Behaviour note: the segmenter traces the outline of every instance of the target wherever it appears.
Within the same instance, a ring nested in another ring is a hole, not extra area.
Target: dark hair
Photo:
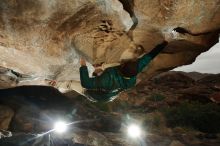
[[[137,75],[138,73],[138,65],[137,67],[138,63],[137,60],[131,60],[127,61],[123,63],[119,66],[119,70],[122,75],[122,76],[130,78],[131,77],[133,77]]]
[[[92,75],[93,77],[97,77],[99,75],[95,72],[93,72]]]

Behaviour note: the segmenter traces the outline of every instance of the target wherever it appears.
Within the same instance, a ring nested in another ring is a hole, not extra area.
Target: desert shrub
[[[96,102],[91,104],[96,107],[98,110],[106,112],[118,111],[122,111],[127,109],[129,106],[127,103],[128,102],[118,101],[116,100],[112,102]]]
[[[148,98],[152,101],[157,101],[155,102],[160,101],[161,101],[165,99],[166,97],[160,94],[156,93],[155,95],[155,93],[153,94]]]
[[[92,103],[93,105],[101,111],[109,112],[110,111],[110,107],[109,107],[108,103],[101,102],[99,103]]]
[[[159,116],[155,116],[153,121],[153,125],[157,127],[159,127],[161,122],[161,117]]]
[[[169,127],[174,127],[179,126],[184,127],[191,128],[204,132],[212,133],[216,133],[220,132],[220,106],[213,103],[203,104],[198,102],[194,102],[188,103],[190,102],[184,102],[177,106],[168,108],[164,108],[160,111],[165,115],[167,123]]]
[[[145,120],[144,118],[143,126],[148,128],[148,130],[151,129],[158,128],[163,124],[164,124],[162,120],[162,116],[161,118],[162,115],[156,112],[152,112],[152,113],[146,115]]]

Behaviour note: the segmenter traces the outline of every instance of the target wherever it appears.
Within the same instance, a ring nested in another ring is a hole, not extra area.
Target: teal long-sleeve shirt
[[[88,69],[87,66],[84,66],[80,67],[80,78],[82,87],[83,87],[89,90],[91,89],[92,90],[104,90],[109,91],[110,94],[107,96],[113,96],[118,94],[118,92],[128,89],[134,87],[136,83],[136,76],[129,78],[127,78],[123,77],[119,71],[118,66],[107,68],[100,76],[94,77],[89,77]],[[162,49],[166,46],[167,42],[163,42],[163,43],[156,46],[150,53],[146,54],[140,58],[138,60],[138,73],[140,73],[151,61]],[[117,92],[112,93],[111,95],[111,91],[115,91],[113,90],[117,90],[119,91]]]

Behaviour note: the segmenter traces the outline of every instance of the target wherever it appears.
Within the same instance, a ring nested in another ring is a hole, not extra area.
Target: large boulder
[[[192,63],[200,53],[206,51],[218,42],[220,25],[220,17],[219,0],[206,0],[202,1],[198,0],[194,1],[170,0],[157,1],[147,0],[133,0],[129,1],[121,0],[67,0],[63,1],[57,0],[1,0],[0,7],[0,66],[11,69],[19,73],[36,77],[40,80],[47,78],[51,78],[59,80],[79,80],[78,65],[79,56],[83,56],[91,63],[119,63],[124,59],[134,58],[135,44],[139,44],[143,46],[147,54],[154,46],[163,41],[166,34],[170,34],[173,29],[177,27],[184,28],[194,35],[188,35],[181,37],[181,40],[175,40],[170,43],[163,53],[156,58],[140,78],[141,79],[152,76],[160,72],[172,69],[178,66]],[[34,82],[31,84],[38,84]]]
[[[8,106],[0,105],[0,130],[3,129],[3,130],[7,130],[9,127],[11,120],[12,119],[14,115],[14,111],[10,108]]]

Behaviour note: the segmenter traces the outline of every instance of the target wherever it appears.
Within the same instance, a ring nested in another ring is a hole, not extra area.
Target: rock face
[[[181,65],[192,63],[200,53],[206,51],[218,41],[220,25],[220,17],[219,0],[190,1],[174,0],[153,1],[151,0],[133,0],[129,1],[123,0],[68,0],[64,1],[56,0],[1,0],[0,7],[0,66],[11,69],[22,74],[35,76],[42,79],[49,78],[60,80],[64,80],[79,79],[78,72],[78,60],[80,56],[86,57],[87,61],[91,63],[98,63],[102,62],[109,63],[119,63],[123,59],[133,58],[135,50],[134,44],[139,44],[143,46],[146,53],[163,40],[165,34],[169,34],[175,27],[181,27],[186,29],[196,36],[183,36],[180,40],[172,41],[163,53],[156,58],[140,78],[147,76],[151,76],[161,71],[168,70]]]
[[[207,84],[200,83],[199,81],[209,81],[208,77],[212,80],[218,79],[218,75],[210,75],[194,82],[187,75],[180,72],[168,72],[158,76],[149,80],[143,85],[130,90],[112,102],[108,103],[94,103],[89,101],[84,97],[79,95],[73,91],[63,94],[54,88],[42,86],[24,86],[0,90],[0,127],[2,121],[7,121],[6,128],[12,132],[12,136],[8,138],[4,131],[0,130],[0,145],[5,146],[17,145],[25,141],[29,141],[28,146],[47,145],[70,145],[74,142],[76,146],[80,145],[103,146],[140,146],[140,141],[142,145],[153,146],[198,146],[202,145],[207,146],[220,145],[220,115],[219,98],[219,89],[215,87],[218,82]],[[52,132],[50,136],[46,134],[39,137],[38,133],[44,133],[53,128],[53,124],[58,120],[63,120],[72,123],[69,127],[67,132],[60,135]],[[141,126],[142,132],[141,141],[128,137],[127,129],[130,123],[135,123]],[[1,140],[1,134],[5,135]]]
[[[14,115],[14,111],[10,108],[6,106],[0,105],[0,131],[1,129],[3,130],[7,130],[11,121],[11,120]]]
[[[159,75],[154,78],[154,82],[157,84],[160,84],[162,86],[166,86],[172,88],[183,88],[188,87],[194,83],[194,80],[191,78],[181,73],[171,72],[165,72],[167,73],[163,73]]]
[[[204,103],[209,103],[213,102],[219,104],[220,98],[219,90],[220,92],[219,83],[219,74],[213,74],[205,75],[207,74],[202,75],[198,73],[198,76],[205,76],[199,80],[193,80],[199,78],[197,77],[191,78],[191,73],[188,73],[171,71],[170,72],[166,72],[156,76],[149,80],[141,83],[131,90],[121,94],[120,99],[121,102],[127,102],[137,107],[142,106],[146,106],[147,110],[151,110],[151,108],[162,107],[172,105],[177,105],[181,101],[192,101]],[[153,103],[157,100],[157,104]],[[146,96],[148,98],[141,98]]]

